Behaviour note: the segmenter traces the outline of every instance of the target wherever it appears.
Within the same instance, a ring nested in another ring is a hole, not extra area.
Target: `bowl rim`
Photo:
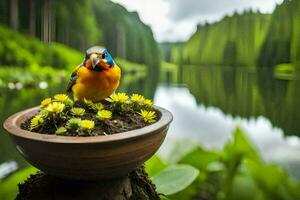
[[[58,136],[54,134],[52,135],[48,134],[44,134],[28,131],[21,128],[18,124],[21,117],[32,114],[41,107],[37,106],[16,113],[12,115],[6,119],[3,125],[4,129],[10,134],[17,137],[43,142],[56,143],[73,143],[77,144],[88,143],[104,143],[118,141],[126,140],[148,135],[150,133],[154,132],[158,130],[163,129],[171,123],[173,119],[173,116],[170,111],[158,106],[153,106],[154,109],[158,110],[161,114],[160,119],[156,122],[152,124],[139,129],[123,132],[118,133],[110,135],[102,136],[104,135],[96,136],[90,136],[86,137],[80,136]]]

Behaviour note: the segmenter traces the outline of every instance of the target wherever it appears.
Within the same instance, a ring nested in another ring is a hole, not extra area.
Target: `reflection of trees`
[[[129,94],[136,93],[138,93],[144,95],[148,98],[152,98],[154,97],[154,93],[158,82],[155,82],[155,84],[153,84],[153,76],[145,73],[143,72],[136,72],[138,73],[133,73],[125,74],[122,78],[120,88],[119,86],[118,91],[125,92]]]
[[[272,72],[268,70],[256,72],[252,69],[243,68],[229,69],[231,68],[207,67],[185,66],[183,72],[183,83],[186,83],[199,104],[203,104],[207,106],[215,106],[220,108],[226,113],[234,116],[249,117],[254,116],[256,117],[262,115],[270,119],[274,125],[284,129],[284,131],[289,134],[300,134],[300,127],[296,125],[300,118],[300,109],[299,105],[300,93],[297,89],[300,85],[300,81],[289,81],[277,80],[273,78]]]

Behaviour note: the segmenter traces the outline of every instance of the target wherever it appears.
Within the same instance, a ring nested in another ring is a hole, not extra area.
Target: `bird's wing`
[[[83,66],[79,65],[81,66],[76,67],[72,74],[71,75],[67,88],[67,92],[72,92],[72,88],[74,84],[75,84],[78,77],[79,77],[78,72],[78,70]]]

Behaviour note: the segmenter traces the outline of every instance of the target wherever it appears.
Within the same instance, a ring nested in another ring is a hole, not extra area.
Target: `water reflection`
[[[250,118],[232,117],[231,115],[227,115],[218,108],[209,106],[207,107],[202,104],[198,105],[195,97],[190,93],[189,89],[185,87],[163,86],[159,86],[155,94],[155,104],[169,109],[174,114],[174,120],[172,125],[170,128],[168,137],[159,154],[166,159],[170,157],[169,151],[176,140],[188,140],[199,143],[207,147],[220,149],[228,139],[232,137],[232,132],[235,127],[239,126],[245,131],[249,138],[257,147],[266,161],[274,161],[283,165],[289,169],[293,175],[300,177],[300,173],[297,169],[300,165],[300,141],[298,137],[292,136],[284,136],[283,130],[273,126],[267,118],[260,116],[256,118]]]
[[[198,104],[203,104],[206,106],[212,106],[220,108],[224,113],[235,116],[239,116],[247,118],[252,117],[264,116],[269,119],[274,124],[284,130],[285,134],[292,135],[300,135],[300,127],[298,123],[300,120],[300,80],[291,81],[276,79],[273,76],[273,71],[267,70],[259,70],[244,68],[216,67],[185,66],[181,78],[183,83],[185,83],[195,97]]]

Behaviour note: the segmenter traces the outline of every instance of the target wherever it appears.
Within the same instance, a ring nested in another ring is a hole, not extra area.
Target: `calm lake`
[[[272,71],[242,68],[185,66],[180,69],[178,75],[171,72],[162,74],[161,80],[157,85],[157,76],[151,76],[143,74],[124,74],[119,91],[140,93],[150,98],[154,98],[155,104],[166,108],[173,112],[174,118],[167,138],[159,153],[161,157],[170,160],[170,153],[178,141],[187,140],[193,143],[199,143],[205,146],[215,148],[221,148],[226,140],[230,139],[232,131],[236,126],[240,126],[246,132],[248,137],[257,147],[262,154],[265,160],[279,163],[286,168],[296,177],[300,177],[299,166],[300,168],[300,141],[298,137],[300,133],[300,80],[296,77],[292,80],[275,79]],[[60,85],[54,85],[48,82],[48,88],[13,89],[5,88],[0,89],[0,105],[1,111],[0,119],[1,125],[5,118],[18,111],[38,104],[42,99],[64,91],[65,82]],[[8,136],[1,127],[0,142],[0,174],[1,172],[1,163],[16,161],[20,168],[28,165],[17,153]]]

